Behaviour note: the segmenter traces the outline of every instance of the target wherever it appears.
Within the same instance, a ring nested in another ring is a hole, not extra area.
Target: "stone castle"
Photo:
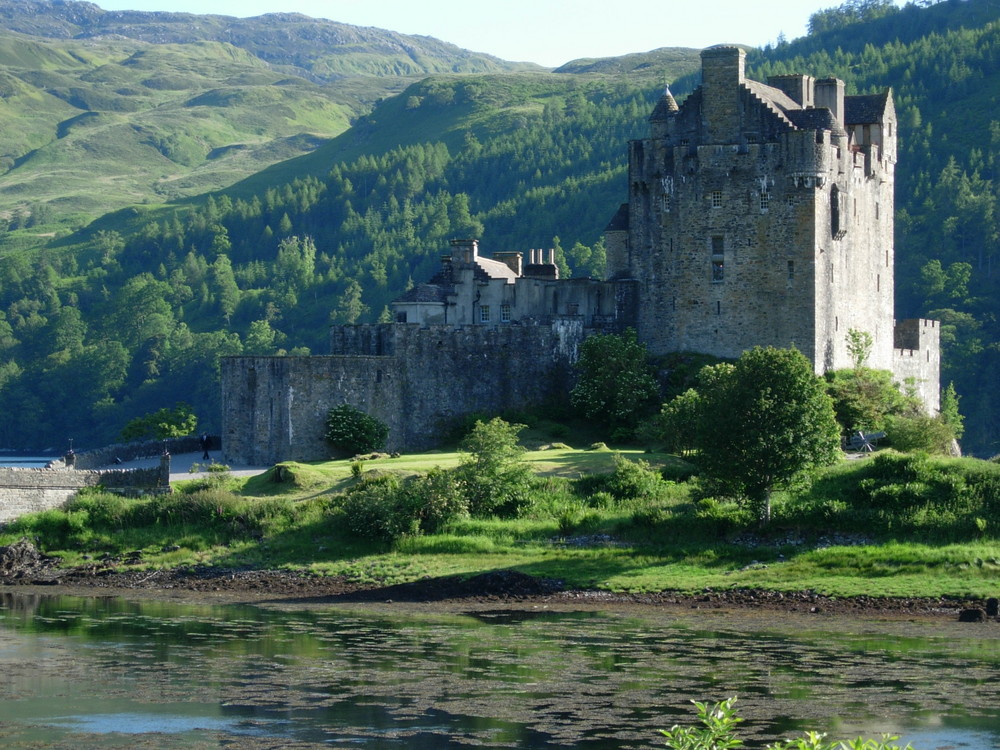
[[[331,355],[308,357],[234,357],[223,361],[223,440],[226,460],[250,464],[327,458],[323,421],[329,408],[345,401],[388,423],[390,449],[430,448],[449,424],[465,415],[540,403],[568,390],[579,344],[588,333],[634,327],[653,355],[689,350],[733,359],[755,345],[799,348],[819,373],[852,366],[846,339],[851,328],[871,334],[873,345],[867,365],[888,370],[918,393],[930,414],[939,408],[939,331],[935,320],[894,321],[893,191],[897,125],[891,93],[847,97],[843,81],[802,75],[773,77],[765,84],[744,77],[744,51],[723,45],[702,51],[702,84],[679,107],[667,90],[650,115],[650,137],[630,143],[628,199],[607,227],[608,279],[561,279],[551,251],[501,252],[483,258],[476,240],[453,240],[437,275],[394,301],[396,323],[337,327],[331,333]]]

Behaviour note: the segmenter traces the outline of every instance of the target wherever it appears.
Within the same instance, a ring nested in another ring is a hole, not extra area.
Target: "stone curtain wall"
[[[0,467],[0,524],[9,522],[24,514],[64,507],[80,489],[87,487],[102,486],[111,491],[129,494],[169,491],[169,463],[166,468],[167,482],[163,483],[163,467],[148,469],[93,471],[85,471],[63,468],[47,468],[43,469]]]
[[[547,325],[513,325],[495,328],[434,326],[429,327],[401,324],[338,327],[333,344],[335,355],[307,357],[235,357],[222,360],[224,461],[264,466],[286,460],[321,460],[331,457],[323,436],[326,412],[337,404],[348,403],[389,424],[388,450],[423,450],[438,444],[446,431],[471,412],[496,413],[564,396],[568,392],[570,368],[584,334],[581,321],[566,319]]]

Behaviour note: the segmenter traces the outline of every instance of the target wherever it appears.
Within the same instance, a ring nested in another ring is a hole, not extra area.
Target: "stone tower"
[[[606,230],[611,277],[637,285],[637,332],[653,354],[690,350],[732,359],[756,345],[798,348],[811,360],[817,373],[852,366],[845,339],[850,328],[869,332],[875,342],[867,365],[891,371],[894,361],[893,196],[896,149],[896,117],[891,93],[846,97],[843,81],[800,75],[773,77],[765,84],[745,78],[745,52],[736,46],[719,46],[702,51],[702,85],[678,106],[667,89],[650,116],[650,137],[630,143],[628,203],[623,205]],[[929,408],[937,409],[937,348],[928,337],[927,368]]]

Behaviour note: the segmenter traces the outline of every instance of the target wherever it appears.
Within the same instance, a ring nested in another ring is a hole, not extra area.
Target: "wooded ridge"
[[[0,243],[0,446],[61,447],[72,436],[80,446],[112,442],[128,419],[186,399],[211,431],[218,413],[217,358],[234,353],[324,353],[328,323],[376,320],[402,291],[432,274],[449,237],[478,235],[486,252],[553,246],[564,274],[599,275],[603,265],[602,229],[625,195],[626,142],[647,132],[647,118],[666,81],[679,100],[696,86],[697,51],[666,50],[608,61],[580,61],[553,71],[529,70],[462,51],[429,46],[423,69],[401,68],[385,50],[399,35],[371,40],[345,35],[336,52],[299,50],[296,60],[269,59],[265,39],[300,32],[314,21],[287,15],[261,17],[256,49],[236,35],[222,39],[225,19],[177,14],[111,14],[85,3],[0,2],[0,111],[1,209],[10,224]],[[925,7],[912,4],[876,17],[848,17],[800,39],[748,53],[749,78],[796,72],[843,78],[850,93],[874,93],[892,85],[901,124],[897,187],[897,316],[941,319],[945,383],[954,380],[967,413],[965,447],[983,456],[1000,452],[1000,405],[994,392],[1000,377],[997,268],[997,155],[1000,142],[1000,24],[989,0],[950,0]],[[126,39],[117,31],[149,16],[171,32],[159,41],[150,26]],[[193,17],[207,30],[193,39],[183,36]],[[468,64],[456,72],[438,73],[460,59]]]

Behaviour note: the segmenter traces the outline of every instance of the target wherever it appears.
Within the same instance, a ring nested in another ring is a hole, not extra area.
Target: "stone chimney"
[[[523,253],[516,251],[507,251],[505,252],[498,252],[493,254],[494,259],[505,264],[519,277],[523,275]]]
[[[734,46],[715,46],[701,51],[702,69],[702,114],[707,127],[707,143],[737,143],[741,135],[740,118],[740,90],[745,78],[745,53],[741,48]]]
[[[803,75],[782,75],[769,77],[767,81],[769,86],[779,89],[804,109],[814,108],[814,80],[811,76]]]
[[[453,239],[449,241],[452,248],[452,257],[456,265],[463,265],[468,266],[473,264],[478,256],[478,239]]]
[[[845,85],[842,80],[835,78],[816,79],[815,86],[815,107],[820,108],[828,108],[842,128],[844,127],[845,115],[845,107],[844,103],[845,93]]]

